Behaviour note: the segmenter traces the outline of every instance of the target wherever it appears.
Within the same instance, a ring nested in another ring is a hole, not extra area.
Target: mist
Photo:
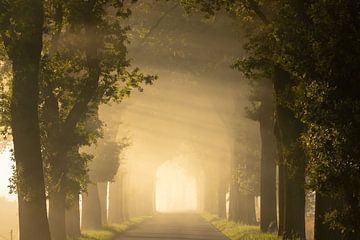
[[[354,15],[344,2],[332,5],[321,0],[308,5],[273,1],[156,1],[36,1],[32,5],[22,0],[18,11],[15,3],[0,3],[0,132],[3,137],[0,142],[0,240],[110,240],[154,238],[159,239],[317,239],[354,240],[360,237],[359,207],[358,120],[359,105],[356,63],[359,46]],[[333,17],[339,8],[344,15]],[[29,8],[29,14],[16,14]],[[360,5],[353,4],[351,9],[360,9]],[[344,58],[344,64],[335,60]]]

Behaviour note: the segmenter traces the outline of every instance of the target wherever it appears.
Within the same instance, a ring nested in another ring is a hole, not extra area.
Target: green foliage
[[[67,193],[67,198],[71,199],[81,191],[86,191],[86,186],[89,181],[88,170],[88,163],[92,156],[78,153],[81,146],[94,144],[102,134],[102,124],[97,117],[98,106],[112,101],[119,102],[134,90],[143,91],[142,85],[151,84],[157,77],[143,74],[138,68],[131,68],[126,46],[128,42],[127,35],[129,28],[122,23],[128,17],[131,11],[125,6],[123,1],[88,1],[78,0],[76,1],[45,1],[46,30],[44,36],[44,49],[41,64],[41,87],[40,115],[42,134],[43,153],[45,161],[48,192],[64,189]],[[115,155],[119,152],[120,145],[105,142],[103,147]],[[101,165],[116,173],[118,161],[114,158],[98,157],[110,160],[111,164]],[[108,179],[112,179],[111,175]]]
[[[10,62],[6,53],[5,46],[0,42],[0,134],[6,139],[10,133],[10,127],[11,119],[10,115],[11,97],[11,83],[12,75],[11,66]]]
[[[105,182],[112,181],[117,173],[120,164],[121,158],[121,153],[130,145],[129,138],[123,138],[120,140],[116,140],[116,129],[108,128],[105,133],[103,137],[90,147],[86,152],[94,156],[89,165],[89,173],[91,181],[98,182]]]
[[[278,237],[274,232],[273,234],[269,233],[261,233],[260,230],[259,226],[242,225],[241,223],[238,223],[219,218],[218,216],[207,213],[203,213],[202,216],[205,220],[209,222],[219,230],[230,239],[235,240],[263,240],[261,239],[268,240],[279,240],[282,238]]]

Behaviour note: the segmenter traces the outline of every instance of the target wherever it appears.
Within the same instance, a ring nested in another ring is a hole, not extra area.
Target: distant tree
[[[100,228],[103,224],[107,224],[106,213],[107,189],[107,183],[113,181],[118,171],[120,163],[120,154],[129,144],[128,139],[124,138],[119,141],[116,138],[117,132],[115,128],[107,129],[105,132],[104,137],[86,151],[94,157],[89,164],[89,170],[90,182],[88,186],[88,192],[83,194],[83,205],[82,226],[85,228]],[[100,194],[99,191],[99,183],[106,187]],[[112,126],[116,128],[119,126]]]

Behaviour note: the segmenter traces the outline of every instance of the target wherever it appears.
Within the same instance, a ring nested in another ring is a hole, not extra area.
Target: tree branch
[[[165,12],[162,15],[162,16],[158,18],[158,19],[153,26],[152,25],[149,31],[144,37],[140,43],[140,46],[144,44],[147,39],[152,33],[168,15],[178,7],[178,4],[176,3]]]

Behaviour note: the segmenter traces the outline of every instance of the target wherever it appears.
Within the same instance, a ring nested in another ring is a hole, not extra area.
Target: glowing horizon
[[[170,212],[189,211],[193,211],[197,209],[197,196],[196,181],[194,177],[186,173],[184,169],[178,166],[173,161],[168,161],[163,164],[159,167],[157,171],[156,192],[156,211],[161,212]]]

